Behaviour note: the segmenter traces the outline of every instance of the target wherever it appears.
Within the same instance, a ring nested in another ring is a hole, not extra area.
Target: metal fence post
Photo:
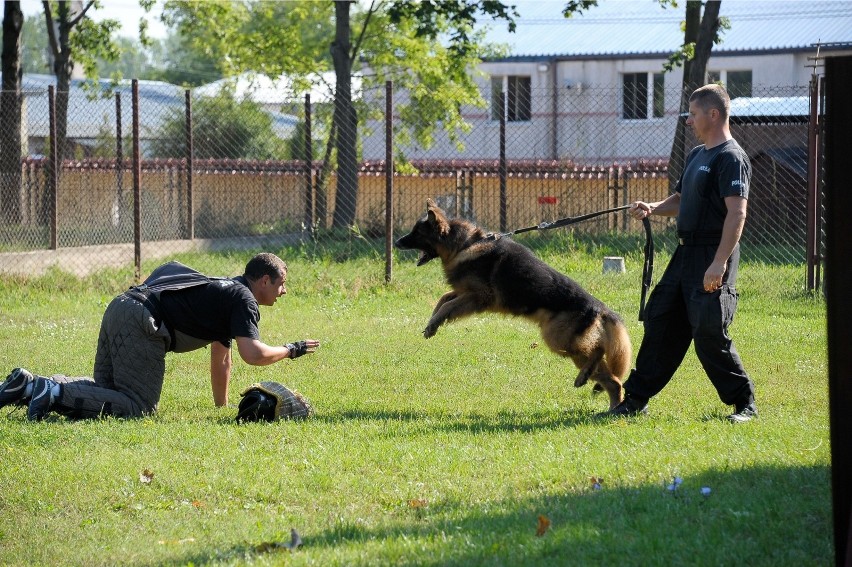
[[[136,281],[139,281],[141,276],[141,167],[139,133],[139,98],[138,79],[132,79],[132,133],[133,189],[134,241],[134,255],[135,277]]]
[[[187,232],[186,237],[190,240],[194,240],[194,207],[193,184],[194,158],[193,157],[194,151],[193,128],[191,93],[187,88],[185,92],[186,156],[186,174],[187,204],[186,219]]]
[[[116,156],[115,160],[116,168],[116,197],[118,213],[117,218],[118,229],[122,232],[122,227],[126,224],[124,207],[125,201],[123,189],[123,151],[122,128],[121,99],[121,94],[116,91],[115,96],[116,128]]]
[[[808,126],[808,162],[807,179],[806,246],[807,278],[807,290],[814,290],[816,286],[815,266],[818,261],[818,247],[819,239],[816,233],[818,209],[817,205],[818,183],[818,121],[819,81],[815,72],[811,77],[809,85],[810,105],[810,110]]]
[[[49,194],[48,198],[50,220],[50,249],[55,250],[58,248],[58,174],[60,161],[58,153],[56,113],[56,97],[55,86],[51,85],[48,88],[49,110],[50,154],[48,184],[48,190]]]
[[[305,152],[304,156],[305,164],[305,204],[304,219],[303,223],[306,230],[313,236],[316,224],[315,221],[315,216],[313,184],[313,157],[312,134],[312,111],[311,106],[310,93],[305,93]]]
[[[507,95],[505,91],[501,93],[500,131],[499,138],[499,223],[501,232],[507,232],[507,174],[506,151],[506,121]]]
[[[386,256],[385,267],[385,282],[389,284],[392,278],[393,226],[393,178],[394,174],[393,151],[393,81],[386,81],[385,139],[385,252]]]

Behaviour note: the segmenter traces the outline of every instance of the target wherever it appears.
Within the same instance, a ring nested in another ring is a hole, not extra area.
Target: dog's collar
[[[503,234],[499,233],[489,233],[485,235],[485,237],[481,240],[486,241],[494,241],[498,240],[504,236]]]

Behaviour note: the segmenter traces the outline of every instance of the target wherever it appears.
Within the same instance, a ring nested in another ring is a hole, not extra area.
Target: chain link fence
[[[108,266],[125,266],[190,250],[261,250],[308,244],[311,252],[341,258],[354,255],[376,257],[376,270],[388,269],[388,226],[397,238],[421,216],[430,196],[452,215],[467,218],[491,231],[502,232],[627,204],[635,200],[656,201],[668,195],[687,151],[698,143],[686,128],[678,128],[680,91],[578,86],[565,93],[513,83],[508,91],[483,88],[484,105],[462,109],[470,130],[448,134],[437,127],[427,144],[412,142],[409,100],[389,87],[361,90],[352,105],[306,99],[266,104],[237,99],[227,91],[186,91],[164,83],[133,81],[108,91],[92,92],[77,88],[60,97],[47,85],[30,86],[19,99],[21,158],[3,159],[0,175],[0,273],[38,274],[54,264],[71,273],[86,274]],[[753,90],[752,95],[732,101],[732,134],[752,158],[753,174],[748,219],[742,241],[741,288],[769,285],[792,295],[818,286],[821,261],[821,141],[822,110],[815,85]],[[625,258],[630,266],[642,265],[643,226],[619,211],[561,229],[530,232],[516,238],[533,248],[569,254],[574,250]],[[673,219],[653,219],[653,232],[661,267],[676,241]],[[604,276],[599,264],[574,277],[586,284]],[[766,271],[748,270],[751,264],[771,268],[773,279],[766,282]]]

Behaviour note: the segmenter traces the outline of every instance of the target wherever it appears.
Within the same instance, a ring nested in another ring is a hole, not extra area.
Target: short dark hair
[[[251,282],[261,279],[265,274],[274,280],[287,274],[287,267],[286,263],[274,254],[265,252],[256,255],[247,263],[244,273],[244,277]]]
[[[714,108],[718,110],[724,119],[728,118],[730,110],[730,98],[725,88],[720,85],[715,83],[711,83],[698,88],[691,95],[688,102],[696,102],[702,109],[706,110]]]

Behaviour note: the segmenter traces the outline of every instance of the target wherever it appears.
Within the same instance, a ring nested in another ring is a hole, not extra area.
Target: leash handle
[[[640,304],[638,320],[641,322],[644,321],[644,315],[647,293],[651,286],[652,281],[654,257],[654,244],[650,221],[647,215],[642,221],[646,236],[646,241],[644,249],[644,260]]]

